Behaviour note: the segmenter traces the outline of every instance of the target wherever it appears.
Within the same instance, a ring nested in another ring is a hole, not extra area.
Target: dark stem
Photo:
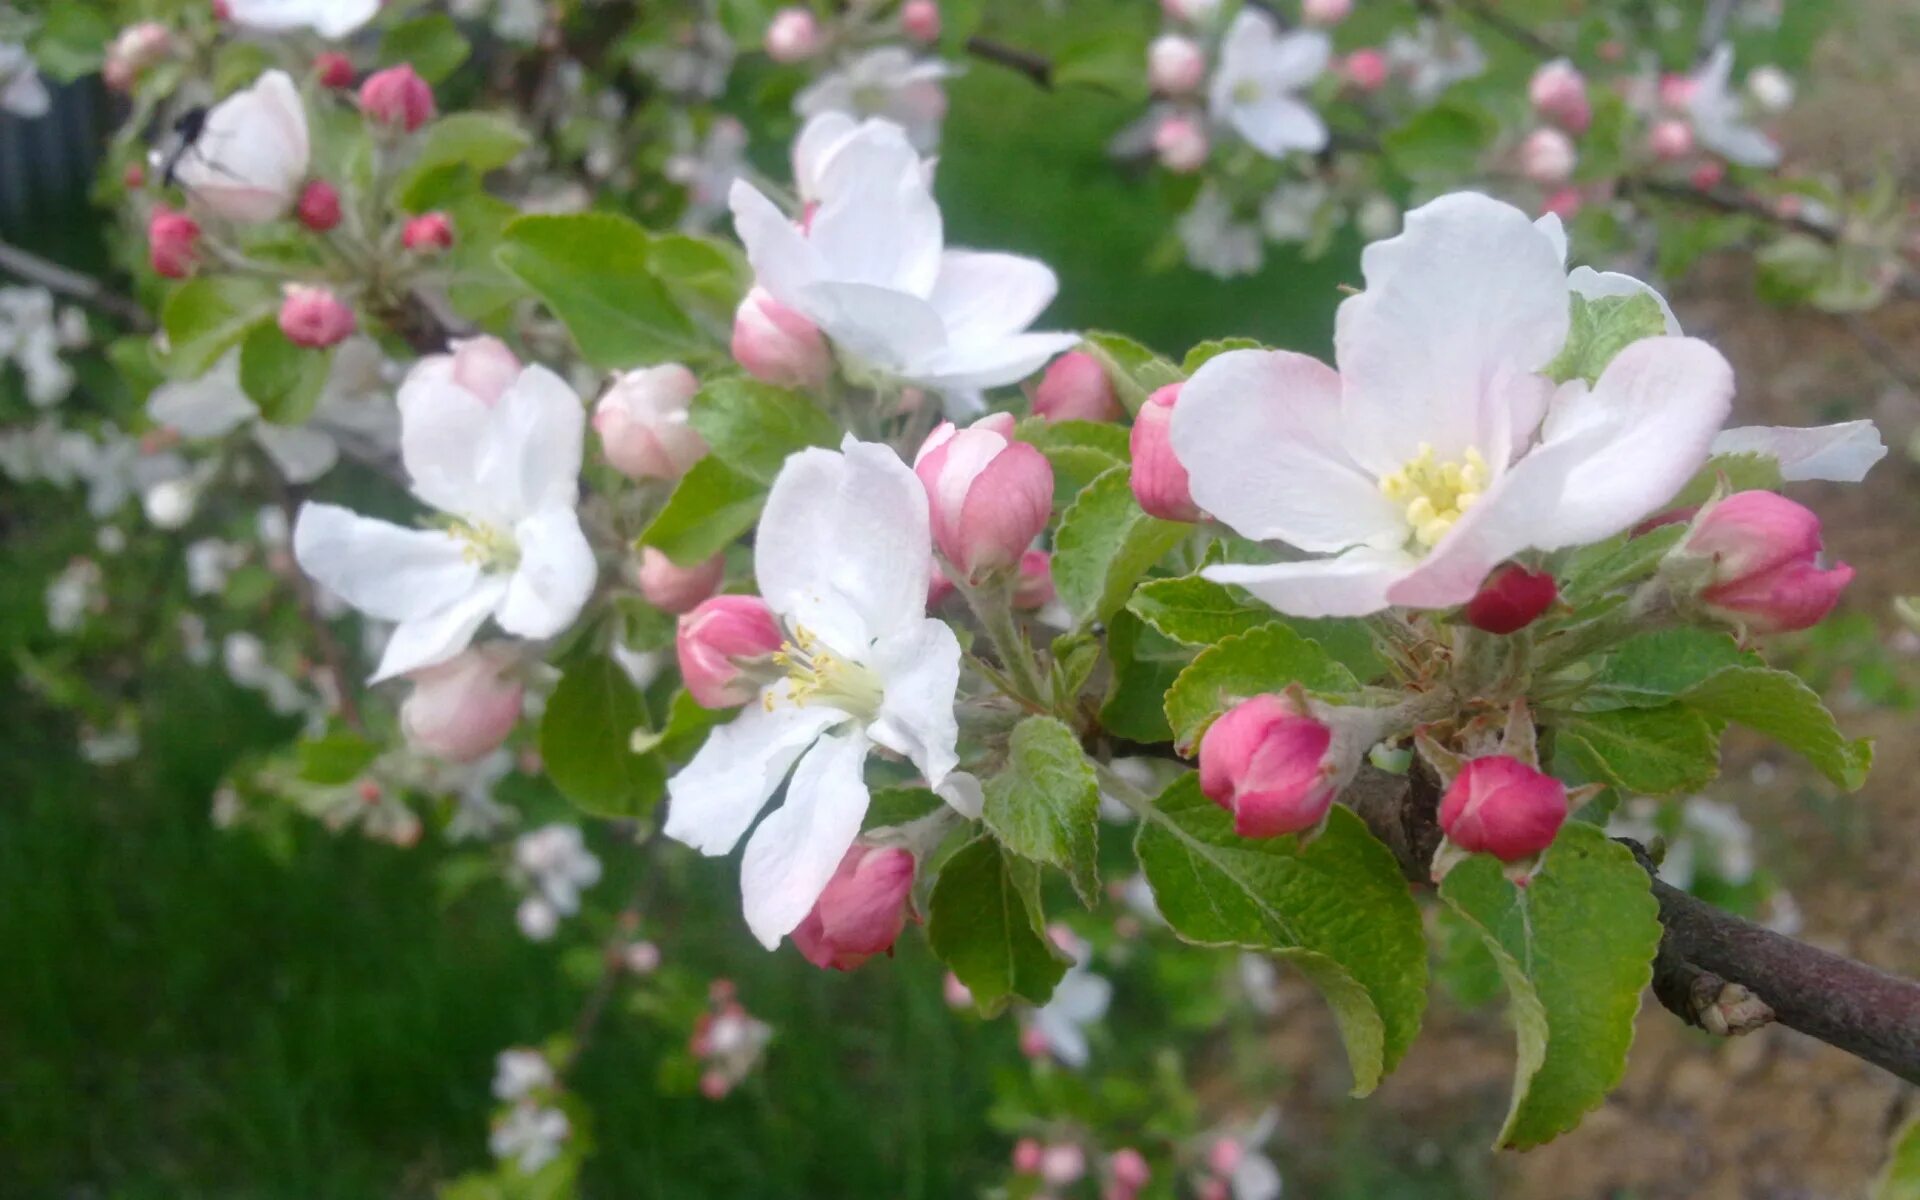
[[[1035,52],[1011,46],[983,36],[972,36],[965,42],[965,49],[971,56],[1012,70],[1025,76],[1042,90],[1052,90],[1053,63],[1050,58]]]
[[[1565,53],[1549,40],[1530,30],[1481,0],[1416,0],[1416,7],[1429,15],[1438,16],[1445,8],[1452,8],[1499,34],[1543,60],[1565,57]]]
[[[123,322],[135,330],[143,332],[152,328],[153,323],[149,314],[134,301],[111,290],[101,281],[9,244],[0,243],[0,270],[70,298]]]

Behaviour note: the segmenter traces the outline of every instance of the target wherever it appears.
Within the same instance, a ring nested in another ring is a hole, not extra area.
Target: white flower
[[[1176,231],[1184,247],[1188,265],[1222,279],[1259,272],[1264,262],[1264,244],[1261,227],[1252,221],[1239,218],[1226,194],[1208,182],[1200,189],[1189,209],[1176,222]]]
[[[1749,73],[1746,83],[1748,93],[1763,111],[1770,113],[1783,112],[1791,106],[1796,94],[1795,84],[1790,76],[1778,66],[1766,65],[1755,69]]]
[[[510,1048],[500,1052],[496,1059],[496,1070],[492,1084],[492,1092],[497,1099],[509,1102],[521,1100],[534,1091],[552,1087],[556,1081],[552,1066],[545,1055],[537,1051],[523,1048]]]
[[[1747,123],[1740,94],[1729,86],[1733,60],[1733,47],[1723,43],[1715,48],[1708,60],[1692,78],[1687,101],[1688,114],[1699,142],[1710,150],[1735,163],[1760,168],[1774,168],[1780,161],[1780,148],[1763,132]]]
[[[1232,1200],[1278,1200],[1283,1192],[1283,1181],[1278,1167],[1262,1149],[1277,1129],[1278,1119],[1274,1110],[1269,1109],[1243,1130],[1231,1135],[1241,1148],[1238,1158],[1229,1176]]]
[[[248,88],[232,95],[210,109],[199,137],[182,155],[174,176],[193,200],[222,217],[245,224],[280,219],[295,202],[304,184],[309,165],[310,143],[303,103],[291,78],[281,70],[268,70]]]
[[[1277,242],[1306,242],[1313,239],[1319,227],[1320,214],[1331,197],[1331,188],[1316,178],[1280,185],[1261,204],[1261,219],[1267,238]]]
[[[927,499],[918,479],[890,448],[848,439],[839,453],[813,448],[790,457],[773,484],[755,540],[756,573],[762,594],[792,639],[782,655],[786,674],[765,686],[731,723],[716,730],[690,763],[670,780],[666,834],[712,856],[729,852],[791,770],[784,805],[761,823],[747,844],[741,868],[745,916],[754,934],[771,950],[810,910],[859,832],[870,799],[862,768],[875,745],[910,759],[936,790],[957,780],[955,697],[960,669],[960,647],[949,626],[924,614],[931,553]]]
[[[1406,79],[1408,90],[1416,100],[1426,104],[1454,84],[1481,75],[1487,64],[1485,54],[1473,39],[1459,30],[1429,19],[1422,19],[1415,33],[1396,32],[1387,40],[1384,49],[1390,70]]]
[[[1084,1068],[1091,1057],[1086,1029],[1104,1017],[1111,1001],[1112,987],[1108,980],[1090,971],[1091,948],[1078,938],[1055,932],[1054,937],[1074,959],[1074,965],[1065,972],[1046,1004],[1035,1010],[1031,1017],[1032,1025],[1041,1035],[1050,1053],[1063,1064],[1078,1069]]]
[[[727,195],[733,183],[746,169],[748,136],[745,126],[733,117],[722,116],[715,119],[703,137],[696,140],[689,124],[683,122],[675,126],[676,150],[663,167],[666,176],[687,191],[687,204],[679,223],[682,229],[702,232],[727,212]]]
[[[1361,261],[1367,289],[1340,305],[1336,326],[1338,373],[1308,356],[1285,352],[1239,351],[1211,360],[1187,384],[1171,425],[1174,450],[1191,475],[1195,503],[1250,538],[1285,542],[1320,557],[1300,562],[1209,567],[1208,577],[1242,585],[1279,610],[1298,616],[1363,615],[1394,605],[1435,609],[1468,601],[1491,569],[1516,552],[1588,544],[1626,529],[1669,500],[1703,463],[1732,399],[1733,372],[1711,346],[1683,337],[1650,337],[1622,349],[1592,388],[1577,380],[1557,387],[1540,372],[1559,354],[1569,330],[1570,288],[1555,241],[1510,205],[1463,192],[1441,198],[1407,215],[1405,233],[1367,248]]]
[[[514,867],[519,877],[531,893],[528,900],[547,910],[555,924],[560,916],[573,915],[579,908],[581,891],[599,881],[602,870],[600,861],[586,846],[579,827],[565,824],[551,824],[519,836],[514,845]],[[543,934],[527,928],[528,919],[523,912],[521,919],[523,930],[537,941],[551,935],[552,927],[546,927]]]
[[[559,1109],[528,1104],[516,1104],[504,1119],[495,1124],[489,1138],[489,1150],[498,1159],[512,1161],[523,1174],[535,1173],[559,1156],[561,1146],[570,1135],[570,1124],[565,1114]]]
[[[308,483],[331,469],[337,460],[337,448],[332,438],[315,429],[266,422],[240,385],[238,351],[225,355],[212,369],[197,379],[164,384],[148,397],[148,413],[154,421],[177,430],[183,437],[196,440],[221,437],[246,423],[252,437],[291,483]]]
[[[374,677],[375,682],[446,661],[464,649],[489,615],[509,634],[531,639],[552,638],[572,623],[590,595],[596,578],[596,562],[575,514],[585,423],[584,405],[569,387],[546,368],[529,365],[491,406],[438,371],[414,372],[400,390],[402,459],[417,497],[452,518],[443,529],[414,529],[359,515],[337,506],[309,502],[302,507],[294,532],[294,556],[307,573],[366,615],[398,623]]]
[[[51,95],[36,69],[33,57],[24,45],[13,43],[0,43],[0,110],[29,120],[45,115],[51,107]]]
[[[1329,132],[1317,113],[1297,96],[1324,72],[1331,54],[1331,42],[1323,32],[1305,31],[1282,34],[1272,16],[1249,5],[1238,14],[1225,36],[1209,93],[1209,110],[1215,120],[1231,127],[1260,153],[1279,159],[1294,151],[1316,153],[1326,145]]]
[[[820,327],[857,371],[933,388],[964,399],[980,389],[1019,381],[1078,340],[1073,334],[1024,332],[1057,291],[1056,277],[1043,263],[1017,255],[944,249],[942,219],[920,159],[898,126],[871,120],[837,143],[819,166],[819,204],[803,232],[750,183],[737,180],[730,194],[735,223],[761,287]]]
[[[915,60],[909,51],[899,46],[882,46],[866,52],[834,72],[822,76],[796,95],[793,110],[806,119],[829,113],[845,113],[860,117],[881,117],[904,128],[914,145],[925,152],[938,143],[940,126],[948,105],[942,81],[955,72],[948,64],[935,60]]]
[[[73,633],[83,625],[88,614],[105,607],[104,576],[98,564],[88,559],[76,558],[48,583],[45,594],[48,627],[56,633]]]
[[[380,0],[227,0],[227,11],[230,19],[239,25],[264,30],[278,31],[305,28],[329,39],[343,38],[367,23],[380,9]]]

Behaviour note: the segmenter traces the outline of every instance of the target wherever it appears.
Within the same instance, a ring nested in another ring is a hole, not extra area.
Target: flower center
[[[1413,532],[1412,539],[1422,551],[1433,547],[1480,497],[1490,481],[1487,464],[1477,449],[1469,448],[1461,461],[1436,461],[1432,446],[1422,443],[1418,454],[1400,470],[1379,479],[1379,488],[1387,498],[1401,505]]]
[[[1262,99],[1263,89],[1256,80],[1247,79],[1237,82],[1232,88],[1232,97],[1237,104],[1250,105]]]
[[[826,648],[804,627],[795,625],[791,636],[772,657],[773,663],[782,670],[791,683],[788,696],[797,707],[817,702],[839,710],[864,721],[870,721],[877,717],[884,694],[884,688],[878,675],[864,665],[837,657]],[[765,693],[765,705],[770,711],[775,701],[774,692]]]
[[[463,558],[490,571],[511,571],[517,567],[520,557],[519,549],[511,532],[493,525],[478,524],[462,520],[454,520],[448,531],[463,544]]]

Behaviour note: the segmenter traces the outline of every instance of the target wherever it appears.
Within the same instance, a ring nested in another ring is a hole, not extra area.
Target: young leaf
[[[1036,1004],[1043,1004],[1066,971],[1067,960],[1047,936],[1038,891],[1038,867],[1008,857],[991,835],[983,835],[958,850],[942,867],[929,898],[928,939],[935,953],[971,992],[979,1009],[990,1014],[999,1011],[1011,995]]]
[[[1148,580],[1137,588],[1127,602],[1127,609],[1165,636],[1188,645],[1206,646],[1275,622],[1274,610],[1248,597],[1244,592],[1195,576]]]
[[[1105,332],[1086,333],[1082,348],[1102,363],[1114,388],[1116,396],[1129,413],[1137,413],[1150,394],[1165,385],[1182,381],[1184,376],[1178,367],[1138,342],[1121,334]]]
[[[1278,692],[1295,683],[1313,692],[1346,693],[1359,687],[1353,675],[1317,645],[1278,622],[1224,639],[1200,653],[1178,677],[1164,698],[1167,718],[1181,752],[1189,751],[1216,717],[1235,702],[1263,693]]]
[[[1698,789],[1711,781],[1718,772],[1718,728],[1700,713],[1677,702],[1656,707],[1624,709],[1594,713],[1556,714],[1557,752],[1571,755],[1584,774],[1634,793],[1662,795]]]
[[[653,546],[681,565],[695,565],[720,552],[754,524],[765,501],[766,487],[739,473],[711,455],[697,462],[679,482],[665,506],[639,538],[640,544]]]
[[[264,322],[252,327],[240,345],[240,382],[243,390],[255,403],[266,421],[295,426],[304,423],[311,415],[329,375],[334,351],[300,347],[291,342],[275,323]]]
[[[422,132],[420,150],[400,184],[400,202],[411,212],[434,206],[425,190],[432,185],[429,178],[445,167],[463,167],[479,175],[511,163],[531,143],[528,135],[510,116],[474,111],[448,114],[432,123]]]
[[[1622,348],[1644,338],[1664,335],[1666,328],[1664,314],[1654,296],[1643,292],[1632,294],[1591,298],[1573,294],[1569,334],[1561,352],[1543,373],[1560,383],[1579,378],[1592,385]]]
[[[1190,377],[1206,362],[1222,354],[1236,350],[1265,348],[1259,340],[1243,337],[1232,337],[1205,341],[1196,345],[1189,350],[1181,365],[1182,372]]]
[[[1636,634],[1614,647],[1580,697],[1580,708],[1589,711],[1637,707],[1656,707],[1672,702],[1675,697],[1728,667],[1758,663],[1753,655],[1741,650],[1730,634],[1699,628],[1683,627]]]
[[[1703,504],[1717,492],[1724,494],[1747,490],[1778,490],[1782,485],[1783,479],[1778,459],[1771,455],[1754,452],[1715,455],[1669,503],[1669,508],[1692,508]]]
[[[1365,1095],[1396,1064],[1417,1032],[1426,1001],[1427,951],[1420,916],[1394,858],[1349,809],[1334,806],[1324,832],[1303,848],[1295,836],[1250,840],[1234,834],[1231,816],[1200,793],[1197,774],[1187,773],[1163,792],[1139,827],[1135,849],[1161,912],[1180,938],[1202,945],[1228,945],[1274,953],[1299,968],[1320,988],[1334,1008],[1355,1080],[1354,1095]]]
[[[1512,1104],[1496,1144],[1521,1149],[1538,1145],[1574,1127],[1585,1113],[1598,1106],[1623,1075],[1641,994],[1651,981],[1652,963],[1662,932],[1648,878],[1629,851],[1588,824],[1566,824],[1529,887],[1518,889],[1503,876],[1499,862],[1485,855],[1471,857],[1449,871],[1439,890],[1444,901],[1477,929],[1499,966],[1509,991],[1519,1048]]]
[[[732,377],[712,380],[704,385],[694,399],[689,414],[690,423],[710,445],[712,456],[746,477],[769,487],[790,454],[811,446],[837,446],[841,437],[839,427],[823,409],[800,393],[750,379]]]
[[[1920,1116],[1905,1121],[1891,1138],[1888,1161],[1874,1183],[1869,1200],[1920,1200]]]
[[[1686,526],[1682,523],[1663,526],[1639,535],[1623,535],[1579,550],[1572,555],[1561,575],[1561,594],[1576,609],[1611,591],[1650,577],[1665,554],[1685,536]]]
[[[244,276],[217,275],[196,277],[175,288],[163,307],[161,322],[169,347],[164,366],[170,376],[177,379],[197,379],[260,323],[270,320],[278,307],[279,295],[266,283]]]
[[[429,14],[394,25],[387,32],[380,45],[379,60],[383,65],[409,64],[428,84],[440,83],[466,60],[470,52],[470,44],[451,17],[443,14]]]
[[[1062,868],[1068,873],[1082,902],[1090,907],[1098,900],[1097,819],[1099,799],[1096,779],[1077,738],[1065,724],[1051,717],[1031,716],[1018,725],[1011,736],[1006,766],[985,783],[984,821],[1008,850],[1034,861]]]
[[[372,764],[379,754],[380,747],[363,735],[342,729],[336,729],[318,737],[305,738],[297,744],[299,778],[316,784],[336,785],[348,783]]]
[[[1094,480],[1067,509],[1055,534],[1051,573],[1060,598],[1074,618],[1076,628],[1111,617],[1141,577],[1186,535],[1188,526],[1147,516],[1133,498],[1127,467],[1115,467]]]
[[[632,741],[635,730],[646,727],[647,715],[644,699],[621,668],[609,658],[596,656],[577,660],[566,669],[548,701],[540,726],[540,750],[546,773],[558,789],[579,808],[594,815],[612,818],[645,817],[663,794],[665,777],[657,757],[633,753]]]
[[[1850,792],[1863,785],[1873,758],[1872,739],[1848,740],[1842,736],[1832,715],[1809,685],[1791,673],[1755,665],[1742,665],[1722,670],[1682,692],[1679,698],[1687,706],[1721,720],[1736,722],[1765,735],[1798,752],[1835,784]]]
[[[1125,610],[1114,617],[1107,628],[1107,651],[1112,663],[1112,681],[1099,715],[1103,728],[1117,736],[1144,743],[1165,742],[1173,737],[1164,710],[1164,695],[1192,659],[1193,651],[1164,637]]]
[[[595,213],[523,216],[507,226],[495,254],[498,264],[539,296],[566,326],[586,360],[601,369],[619,369],[705,353],[709,347],[655,272],[650,235],[628,218],[609,213]]]

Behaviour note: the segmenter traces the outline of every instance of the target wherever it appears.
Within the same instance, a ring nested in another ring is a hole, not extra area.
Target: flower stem
[[[981,588],[964,582],[957,585],[995,647],[1002,664],[1016,688],[1016,697],[1050,710],[1048,690],[1043,684],[1031,651],[1014,618],[1011,601],[1015,579],[1009,576]]]

